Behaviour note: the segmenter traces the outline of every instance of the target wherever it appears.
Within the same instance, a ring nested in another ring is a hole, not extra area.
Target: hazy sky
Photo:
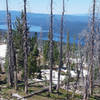
[[[66,13],[71,14],[84,14],[89,12],[89,8],[91,4],[92,6],[92,1],[94,0],[64,0],[66,1],[65,5],[67,10],[66,9]],[[28,12],[39,13],[49,13],[50,9],[50,0],[27,0],[27,6]],[[23,8],[23,0],[8,0],[9,2],[9,9],[12,10],[17,10],[21,11]],[[60,14],[62,9],[61,7],[62,5],[62,0],[54,0],[54,5],[53,10],[54,8],[54,13]],[[5,5],[5,1],[7,0],[0,0],[0,10],[4,10],[6,9]]]

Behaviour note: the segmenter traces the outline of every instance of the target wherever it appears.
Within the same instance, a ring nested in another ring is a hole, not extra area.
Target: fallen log
[[[24,98],[25,99],[26,98],[33,97],[31,96],[36,95],[44,92],[49,91],[49,87],[47,87],[43,89],[35,92],[26,96],[23,97],[17,100],[22,100]],[[56,89],[56,85],[55,85],[51,88]]]
[[[21,98],[23,98],[19,95],[14,93],[13,95],[12,93],[12,97],[17,98],[17,100]],[[21,100],[26,100],[24,98]]]
[[[33,84],[46,82],[49,82],[49,80],[44,80],[42,81],[41,81],[30,83],[27,85],[29,86]]]
[[[1,90],[2,89],[5,89],[9,87],[5,86],[2,86],[0,85]]]
[[[94,87],[100,87],[100,84],[94,84]]]
[[[96,94],[94,95],[93,95],[96,100],[100,100],[100,94]]]
[[[32,82],[28,83],[28,86],[30,86],[37,83],[49,82],[49,80],[44,80],[40,81]],[[54,80],[52,81],[56,81],[58,80]]]
[[[49,81],[40,81],[36,82],[32,82],[28,83],[28,87],[30,87],[34,85],[35,84],[40,83],[47,82]],[[23,86],[24,88],[24,84],[20,84],[19,86],[18,84],[18,87]]]

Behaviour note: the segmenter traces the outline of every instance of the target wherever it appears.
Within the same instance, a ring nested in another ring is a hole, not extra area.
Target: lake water
[[[30,37],[34,36],[34,33],[37,32],[38,34],[38,38],[40,38],[40,37],[44,40],[48,40],[48,32],[50,31],[46,30],[42,30],[42,27],[38,26],[37,26],[31,25],[33,26],[29,26],[30,36]],[[58,33],[54,33],[53,36],[55,41],[59,41],[60,39],[60,34]],[[2,30],[6,31],[8,29],[7,26],[8,25],[0,25],[0,30]],[[66,42],[67,36],[65,34],[63,37],[63,41]],[[70,41],[71,42],[73,42],[73,38],[71,36]],[[13,27],[13,29],[14,29],[14,28]],[[77,43],[77,40],[76,41]]]
[[[41,27],[37,26],[29,26],[30,30],[30,32],[39,32],[43,29]],[[0,30],[8,30],[8,29],[7,25],[0,25]],[[13,25],[12,28],[14,29]]]
[[[7,25],[0,25],[0,30],[7,30],[7,28],[8,30]]]

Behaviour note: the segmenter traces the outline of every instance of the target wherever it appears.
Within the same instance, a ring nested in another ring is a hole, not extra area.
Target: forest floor
[[[63,89],[60,89],[59,95],[54,89],[53,93],[49,94],[48,90],[47,92],[44,92],[37,95],[32,95],[34,96],[24,99],[27,100],[67,100],[67,95],[69,98],[68,100],[82,100],[82,96],[78,94],[75,94],[74,98],[72,98],[72,92],[68,92],[67,94],[67,91]],[[17,98],[12,96],[13,94],[17,94],[22,97],[24,96],[28,96],[24,93],[24,87],[20,87],[19,86],[18,91],[17,91],[12,88],[7,88],[9,87],[5,88],[2,88],[0,92],[0,98],[5,98],[2,100],[17,100]],[[31,85],[33,86],[28,88],[29,92],[28,94],[30,94],[36,91],[43,89],[43,86],[42,86],[38,84],[34,84],[36,85]],[[100,100],[100,97],[96,97],[98,96],[94,97],[92,97],[88,100]],[[2,85],[5,86],[7,85]]]
[[[67,92],[65,90],[61,89],[60,90],[59,96],[58,93],[55,91],[52,92],[54,93],[49,94],[49,92],[44,92],[40,94],[36,95],[33,96],[25,99],[26,100],[66,100],[67,96]],[[13,89],[9,88],[5,88],[6,89],[2,89],[0,92],[1,97],[5,99],[3,100],[17,100],[17,98],[11,96],[14,94],[15,93],[22,97],[25,96],[26,96],[24,92],[20,90],[17,91],[17,92]],[[29,87],[29,93],[30,91],[29,95],[33,90],[36,91],[40,89],[39,87],[34,87],[30,89]],[[76,96],[75,94],[74,100],[80,100],[81,96],[77,94]],[[73,100],[70,98],[72,94],[70,91],[69,94],[69,100]]]
[[[11,95],[16,94],[22,97],[24,96],[28,96],[24,93],[24,84],[25,83],[21,82],[18,84],[18,88],[17,92],[14,88],[8,88],[8,87],[5,81],[6,79],[6,78],[5,74],[0,74],[0,100],[17,100],[17,98]],[[74,98],[72,98],[72,94],[73,94],[72,92],[68,92],[64,89],[60,89],[59,95],[54,89],[53,93],[50,94],[48,91],[46,92],[41,93],[37,95],[33,95],[33,96],[26,99],[24,100],[64,100],[68,97],[69,99],[66,100],[68,100],[82,100],[82,96],[79,94],[75,94]],[[38,83],[32,84],[28,87],[28,95],[35,92],[43,89],[49,85],[49,83],[41,82],[43,83],[39,82],[41,83],[36,82]],[[100,92],[100,88],[96,87],[94,90],[96,95],[97,93],[98,95],[92,97],[88,100],[100,100],[100,94],[99,96]],[[2,98],[4,99],[1,99]]]

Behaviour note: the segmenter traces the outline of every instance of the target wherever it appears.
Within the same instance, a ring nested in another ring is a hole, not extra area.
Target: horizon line
[[[77,16],[82,15],[80,16],[88,15],[88,13],[71,13],[73,14],[69,13],[65,13],[65,15],[79,15]],[[31,12],[27,11],[27,13],[36,14],[42,14],[49,15],[49,13],[45,13],[35,12]],[[10,10],[8,11],[15,12],[22,12],[19,10]],[[56,13],[53,14],[56,15],[60,15],[62,14]],[[5,11],[6,13],[6,10],[0,10],[1,11]]]

